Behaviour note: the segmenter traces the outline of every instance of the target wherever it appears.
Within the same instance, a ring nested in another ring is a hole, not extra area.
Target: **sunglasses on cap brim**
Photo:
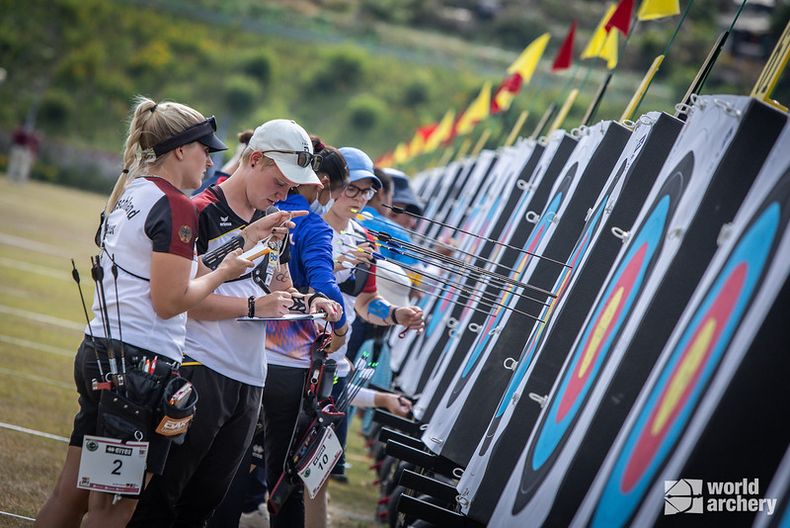
[[[314,172],[319,170],[323,158],[321,155],[315,154],[305,151],[279,150],[266,150],[260,152],[263,154],[272,153],[295,154],[297,158],[297,165],[303,168],[310,167]]]
[[[227,150],[227,146],[213,133],[216,131],[216,121],[213,115],[206,120],[186,128],[181,132],[161,142],[153,147],[154,154],[158,157],[178,147],[197,141],[207,147],[212,152]]]

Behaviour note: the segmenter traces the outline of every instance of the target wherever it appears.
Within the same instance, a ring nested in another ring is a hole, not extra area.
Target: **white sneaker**
[[[265,503],[261,503],[258,507],[258,509],[248,513],[242,513],[239,522],[239,528],[269,528],[270,524],[269,519],[269,514]]]

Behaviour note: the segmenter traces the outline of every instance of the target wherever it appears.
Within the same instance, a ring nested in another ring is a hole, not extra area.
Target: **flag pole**
[[[670,51],[671,47],[688,15],[695,0],[688,0],[688,4],[684,10],[671,38],[667,43],[662,53],[656,58],[651,66],[637,91],[628,106],[626,110],[630,108],[636,98],[636,102],[629,116],[623,115],[624,119],[628,119],[633,115],[637,114],[646,93],[650,86],[664,59]]]
[[[750,95],[755,98],[784,112],[789,110],[777,101],[772,98],[773,92],[790,60],[790,20],[786,26],[764,68],[757,80]]]
[[[569,94],[563,105],[560,109],[554,121],[548,131],[547,135],[559,129],[567,117],[575,101],[579,94],[579,89],[573,88]]]
[[[526,121],[530,111],[524,110],[520,114],[516,121],[503,146],[508,147],[512,145],[515,141],[518,135]]]
[[[587,126],[593,120],[596,113],[613,76],[614,71],[609,71],[600,85],[598,90],[581,121],[581,126]]]
[[[471,138],[467,137],[461,143],[461,145],[455,157],[455,161],[459,161],[465,157],[471,146]]]
[[[602,82],[596,95],[588,108],[580,125],[586,126],[593,121],[598,110],[601,102],[606,93],[615,72],[620,63],[618,56],[618,62],[614,69],[609,70]],[[621,50],[618,50],[618,55],[624,54],[632,35],[637,31],[639,24],[638,9],[635,8],[632,17],[631,27],[623,43]],[[609,30],[618,30],[614,27]]]
[[[743,0],[728,29],[720,34],[715,42],[706,58],[677,108],[676,117],[685,120],[687,116],[686,110],[690,103],[693,96],[700,93],[710,73],[734,27],[748,0]]]
[[[453,145],[448,145],[445,149],[437,165],[439,167],[445,166],[449,163],[452,158],[455,149]]]
[[[482,149],[485,145],[491,135],[491,130],[487,127],[486,127],[476,143],[470,154],[471,157],[477,157]]]
[[[553,116],[557,108],[556,102],[551,102],[544,112],[533,133],[529,138],[533,140],[537,140],[548,123]]]
[[[578,95],[584,88],[592,70],[593,62],[589,62],[586,67],[584,76],[578,88],[571,92],[565,102],[549,130],[550,133],[560,128],[573,106]],[[592,58],[599,58],[600,53],[605,47],[608,36],[608,31],[601,41],[596,52]],[[593,35],[594,36],[601,26],[600,25],[595,28]],[[573,77],[573,81],[577,79],[578,69]],[[608,18],[600,23],[604,25],[608,22]],[[598,92],[602,94],[601,89]]]

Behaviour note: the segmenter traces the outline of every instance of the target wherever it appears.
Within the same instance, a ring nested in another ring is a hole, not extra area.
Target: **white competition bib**
[[[115,494],[136,495],[142,491],[149,442],[130,442],[124,443],[115,439],[85,435],[83,443],[77,484],[78,488]]]
[[[332,427],[328,427],[325,431],[318,447],[303,469],[298,472],[299,476],[303,481],[311,499],[315,497],[318,492],[328,478],[332,470],[342,454],[343,450],[337,437]]]

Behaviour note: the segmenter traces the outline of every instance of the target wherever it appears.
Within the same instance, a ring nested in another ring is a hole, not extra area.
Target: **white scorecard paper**
[[[125,443],[115,439],[85,435],[83,443],[77,484],[78,488],[109,493],[129,495],[138,495],[142,489],[149,442],[129,442]]]

